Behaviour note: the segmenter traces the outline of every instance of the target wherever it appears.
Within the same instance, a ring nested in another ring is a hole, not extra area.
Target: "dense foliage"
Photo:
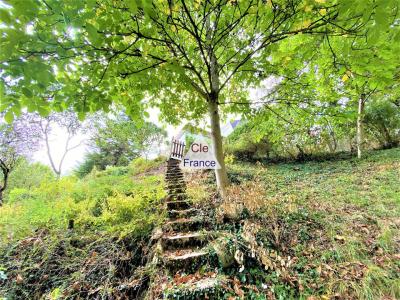
[[[258,1],[168,1],[164,0],[146,1],[104,1],[70,2],[48,1],[44,3],[28,0],[22,1],[5,1],[6,7],[1,9],[2,21],[2,40],[0,93],[2,100],[0,111],[5,111],[6,120],[11,122],[24,106],[45,116],[52,110],[58,111],[73,107],[81,117],[91,111],[109,109],[114,102],[123,104],[131,116],[139,117],[148,104],[160,108],[162,118],[176,124],[183,118],[199,120],[208,112],[214,153],[222,168],[216,171],[219,190],[224,194],[228,181],[224,163],[220,123],[220,104],[224,111],[247,112],[248,104],[248,87],[259,87],[263,79],[277,73],[293,72],[291,78],[304,69],[307,61],[309,70],[326,70],[327,60],[333,56],[334,64],[340,62],[339,74],[346,72],[344,79],[352,78],[349,90],[356,90],[357,97],[369,91],[358,92],[358,87],[368,85],[368,89],[384,88],[390,84],[391,75],[396,69],[396,57],[391,46],[399,39],[397,19],[398,0],[359,0],[350,2],[346,0],[318,1],[300,0]],[[380,73],[379,60],[383,60],[391,66]],[[371,63],[363,52],[374,53],[381,49]],[[308,83],[313,84],[315,76],[308,76]],[[317,57],[313,57],[316,48],[321,49]],[[366,75],[369,84],[363,83]]]
[[[26,161],[21,161],[15,169],[13,183],[7,196],[5,204],[0,209],[0,295],[11,299],[16,298],[22,299],[46,297],[57,299],[61,295],[67,297],[112,296],[125,295],[138,292],[128,284],[124,290],[119,289],[125,280],[133,280],[138,267],[145,263],[144,253],[148,250],[146,241],[153,227],[162,222],[158,208],[160,201],[164,194],[162,177],[158,173],[145,177],[136,177],[140,173],[157,169],[164,160],[149,161],[138,159],[126,167],[111,167],[103,171],[94,171],[84,178],[79,180],[73,176],[65,177],[57,180],[49,168],[36,163],[30,164]],[[75,221],[71,229],[71,220]]]
[[[128,233],[139,234],[141,229],[146,230],[151,227],[155,219],[150,218],[147,214],[154,209],[163,195],[162,179],[157,175],[136,179],[132,178],[133,174],[137,174],[135,168],[127,167],[111,167],[103,171],[94,171],[86,177],[80,180],[72,176],[62,178],[58,181],[53,177],[41,177],[40,184],[33,184],[29,181],[35,181],[36,173],[31,179],[20,184],[9,192],[7,201],[1,209],[0,220],[0,232],[3,240],[23,237],[40,228],[46,228],[60,230],[67,228],[69,220],[74,220],[76,230],[107,230],[124,235]],[[28,167],[19,167],[27,169],[37,169],[36,164]],[[151,210],[146,212],[147,208]]]
[[[12,124],[5,124],[0,120],[0,170],[1,174],[0,177],[0,206],[2,205],[3,199],[3,195],[7,188],[9,182],[9,178],[13,170],[21,159],[25,156],[30,156],[35,149],[37,149],[39,140],[39,129],[36,125],[29,122],[23,117],[16,119]],[[0,113],[0,118],[3,116]]]
[[[334,115],[320,115],[313,108],[299,109],[295,106],[277,103],[259,110],[250,118],[243,121],[225,141],[226,153],[233,154],[238,158],[246,160],[263,159],[271,160],[290,159],[300,160],[313,157],[324,156],[332,156],[336,153],[343,152],[355,153],[356,149],[356,129],[355,120],[345,112],[343,108]],[[396,147],[400,142],[400,107],[389,101],[382,100],[378,97],[373,97],[366,105],[363,121],[365,132],[363,147],[367,149]]]

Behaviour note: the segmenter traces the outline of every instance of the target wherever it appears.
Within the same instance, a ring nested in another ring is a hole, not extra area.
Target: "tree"
[[[367,101],[379,93],[384,94],[390,92],[397,83],[397,79],[400,73],[400,61],[397,56],[400,50],[400,29],[398,25],[398,20],[394,11],[398,9],[398,5],[388,2],[387,11],[391,12],[391,16],[384,17],[385,12],[381,12],[382,7],[376,9],[374,23],[368,24],[366,33],[351,40],[345,40],[334,37],[327,38],[325,42],[325,47],[320,47],[321,54],[316,64],[324,72],[323,80],[328,81],[328,77],[340,77],[342,82],[336,84],[335,88],[339,90],[342,95],[350,100],[349,105],[356,106],[355,112],[356,120],[356,133],[357,157],[361,159],[364,142],[364,125],[365,109]]]
[[[339,120],[339,116],[354,119],[356,134],[357,157],[361,159],[364,142],[364,122],[366,102],[379,92],[382,96],[390,92],[397,83],[400,69],[400,61],[398,57],[400,37],[400,30],[398,23],[397,9],[399,4],[393,1],[389,1],[384,5],[378,1],[376,6],[365,6],[363,17],[368,17],[372,11],[374,22],[368,22],[363,25],[365,30],[359,33],[349,40],[339,36],[326,35],[320,40],[308,40],[304,39],[298,43],[283,42],[280,46],[297,49],[301,47],[316,49],[311,54],[301,50],[295,55],[288,57],[286,49],[279,51],[272,56],[272,64],[280,59],[284,62],[279,74],[285,78],[279,89],[280,94],[290,93],[295,94],[291,100],[296,97],[295,89],[298,96],[314,95],[314,102],[318,101],[321,108],[325,106],[330,107],[331,113],[337,114],[335,120]],[[306,91],[298,91],[299,87]]]
[[[246,100],[248,86],[259,84],[260,78],[267,77],[273,68],[268,59],[281,41],[300,34],[321,35],[346,35],[351,38],[361,30],[366,22],[373,22],[376,8],[383,10],[397,1],[338,0],[333,4],[320,0],[314,2],[298,0],[200,1],[170,1],[164,0],[142,1],[71,1],[67,2],[54,1],[38,2],[31,0],[21,1],[7,1],[11,8],[2,10],[5,27],[1,29],[5,41],[0,59],[3,83],[14,91],[7,94],[4,101],[8,120],[23,106],[46,113],[50,109],[62,109],[70,105],[82,116],[88,111],[108,108],[112,102],[122,102],[127,108],[129,113],[139,115],[144,97],[150,105],[159,107],[164,118],[168,121],[177,123],[183,117],[190,119],[202,118],[207,111],[211,127],[213,150],[221,168],[216,173],[218,187],[223,195],[228,182],[224,161],[220,125],[220,103],[229,101]],[[243,106],[229,106],[235,110],[244,110]],[[365,7],[373,8],[365,15]]]
[[[165,131],[159,128],[151,122],[135,122],[128,116],[121,112],[115,112],[114,114],[102,115],[97,114],[93,119],[93,127],[89,145],[93,149],[94,153],[88,156],[89,161],[86,163],[92,164],[100,169],[105,169],[106,166],[121,166],[128,165],[130,161],[142,155],[146,155],[157,142],[164,139],[166,135]]]
[[[10,174],[16,166],[20,158],[27,156],[37,149],[39,139],[38,128],[25,120],[26,119],[22,117],[13,121],[13,124],[5,124],[0,121],[0,169],[2,173],[0,188],[0,206],[2,205],[4,192],[7,188]]]
[[[386,99],[381,95],[377,94],[379,95],[370,101],[370,105],[366,107],[364,118],[364,123],[365,121],[367,131],[377,140],[382,148],[390,148],[396,146],[400,143],[400,107],[397,107],[393,102]]]
[[[31,116],[30,122],[38,124],[41,132],[41,139],[44,140],[47,155],[52,169],[58,178],[60,178],[62,171],[62,167],[65,159],[68,153],[81,145],[81,143],[76,143],[72,146],[71,144],[73,137],[77,135],[82,128],[82,123],[78,119],[74,112],[67,111],[60,113],[53,113],[46,117],[42,117],[36,114]],[[54,156],[51,151],[50,138],[51,134],[54,129],[54,127],[58,127],[66,131],[66,139],[62,155],[58,163],[58,165],[55,161]]]

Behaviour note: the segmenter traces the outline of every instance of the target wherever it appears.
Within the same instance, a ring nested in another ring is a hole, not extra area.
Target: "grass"
[[[268,292],[274,294],[277,299],[294,299],[298,298],[327,299],[334,297],[349,299],[396,299],[400,296],[400,149],[372,151],[365,154],[365,158],[358,160],[354,158],[316,162],[269,164],[254,164],[237,162],[229,165],[230,180],[235,184],[230,189],[230,197],[220,206],[232,220],[232,205],[236,204],[240,208],[236,214],[238,219],[248,219],[263,228],[258,233],[258,243],[262,242],[265,248],[277,250],[281,257],[295,257],[297,261],[292,267],[284,271],[278,268],[263,275],[266,284],[270,287]],[[211,180],[203,181],[203,190],[211,190]],[[251,213],[249,217],[242,213],[243,208]]]

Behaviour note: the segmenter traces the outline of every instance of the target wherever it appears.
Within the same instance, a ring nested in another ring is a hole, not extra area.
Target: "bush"
[[[78,233],[62,231],[58,231],[51,234],[45,230],[39,230],[28,238],[22,240],[14,245],[7,247],[6,251],[0,252],[0,261],[4,262],[0,269],[0,297],[11,299],[136,299],[139,291],[134,284],[126,284],[136,278],[141,278],[137,273],[138,267],[146,263],[146,240],[149,236],[131,237],[122,240],[111,234],[101,234],[94,232]]]
[[[267,137],[263,137],[260,139],[250,133],[253,131],[254,124],[251,122],[247,122],[239,125],[229,137],[227,138],[225,148],[227,153],[234,156],[240,160],[247,161],[255,159],[261,157],[265,157],[269,158],[272,146]]]
[[[367,133],[373,137],[373,139],[377,140],[381,148],[390,148],[396,146],[400,143],[400,109],[394,104],[388,101],[373,101],[366,107],[366,111],[364,121],[366,124],[366,129]]]
[[[34,197],[34,194],[30,191],[28,189],[22,188],[14,188],[9,192],[8,199],[7,203],[13,204],[18,202],[22,202]]]
[[[102,158],[100,154],[96,153],[87,153],[84,158],[83,162],[78,165],[78,166],[74,171],[74,173],[77,177],[82,178],[91,173],[93,169],[98,168],[102,170],[106,169],[102,162]]]
[[[31,163],[25,159],[20,159],[16,167],[10,174],[9,182],[8,187],[6,190],[5,201],[9,201],[9,195],[13,189],[25,189],[29,190],[36,187],[40,186],[43,181],[47,182],[51,182],[56,180],[53,171],[49,167],[44,165],[40,163]]]
[[[84,178],[80,180],[73,176],[64,177],[57,181],[44,181],[38,186],[29,190],[23,188],[13,189],[10,193],[10,200],[0,208],[0,240],[12,240],[22,238],[41,228],[65,230],[70,219],[75,219],[75,230],[93,229],[124,234],[129,232],[135,235],[140,231],[148,231],[155,223],[156,208],[160,199],[164,196],[163,182],[160,176],[152,176],[140,177],[134,181],[126,168],[117,167],[102,171],[93,172]]]
[[[161,156],[160,156],[155,159],[151,160],[150,160],[140,157],[132,161],[129,166],[131,175],[136,175],[138,174],[147,172],[151,170],[160,167],[164,162],[165,164],[166,158]]]

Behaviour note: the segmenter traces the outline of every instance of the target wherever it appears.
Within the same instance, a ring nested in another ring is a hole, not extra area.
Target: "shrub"
[[[18,202],[22,202],[35,196],[34,195],[32,192],[25,188],[14,188],[9,192],[8,199],[7,203],[13,204]]]
[[[400,143],[400,109],[395,104],[388,101],[373,101],[367,106],[364,121],[366,124],[366,131],[379,143],[382,148],[390,148],[395,146]]]
[[[84,158],[83,162],[79,164],[77,168],[74,171],[74,173],[77,177],[82,178],[91,173],[93,169],[97,167],[101,169],[105,169],[105,167],[102,163],[102,159],[101,155],[95,152],[91,153],[87,153]]]
[[[73,176],[64,177],[57,181],[49,181],[45,180],[38,186],[29,190],[21,188],[12,190],[10,194],[10,201],[0,208],[0,240],[12,240],[22,238],[41,228],[65,230],[70,219],[75,219],[75,230],[92,228],[97,230],[117,232],[124,234],[128,233],[146,232],[151,229],[157,219],[155,215],[158,202],[165,194],[160,176],[151,176],[141,177],[135,180],[127,173],[127,169],[111,168],[110,170],[93,172],[88,176],[80,180]]]
[[[135,175],[146,172],[161,166],[166,160],[166,158],[162,156],[160,156],[155,159],[151,160],[150,160],[140,157],[132,161],[129,166],[131,175]]]
[[[157,199],[146,198],[145,195],[129,196],[118,194],[112,197],[109,197],[103,207],[103,212],[99,221],[111,231],[114,232],[119,232],[121,236],[126,236],[127,234],[134,235],[141,235],[150,232],[157,220],[160,220],[159,215],[155,213],[156,206],[158,203]]]
[[[20,189],[25,189],[29,190],[36,187],[40,186],[43,181],[50,182],[55,181],[55,177],[53,171],[49,167],[44,165],[40,163],[31,163],[25,159],[20,159],[17,165],[14,170],[10,174],[10,178],[9,178],[7,191],[5,195],[5,201],[9,201],[9,195],[13,189],[17,188]]]

